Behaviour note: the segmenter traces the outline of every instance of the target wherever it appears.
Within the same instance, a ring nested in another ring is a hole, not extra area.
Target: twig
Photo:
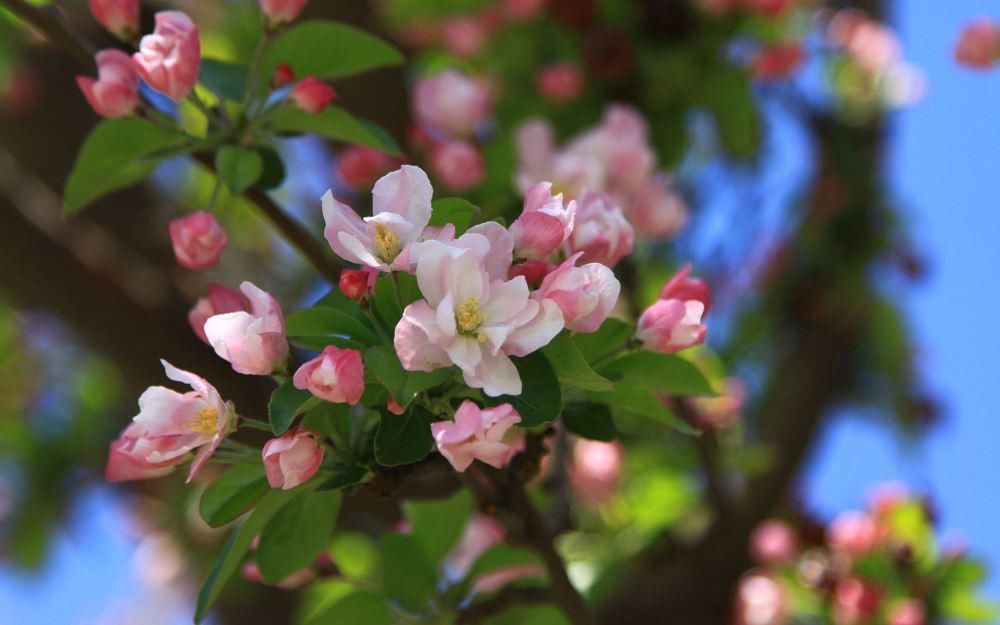
[[[455,625],[470,625],[484,621],[503,612],[514,605],[530,605],[554,602],[554,594],[551,588],[527,587],[506,587],[490,599],[474,603],[456,614]]]

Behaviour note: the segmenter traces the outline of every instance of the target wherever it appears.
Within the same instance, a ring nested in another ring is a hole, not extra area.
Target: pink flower
[[[460,238],[447,243],[435,240],[420,243],[413,252],[418,284],[425,299],[408,305],[395,329],[394,346],[404,368],[410,371],[429,371],[455,364],[462,370],[466,384],[491,396],[520,394],[522,389],[520,376],[509,356],[524,356],[548,344],[563,327],[563,315],[553,301],[530,299],[528,285],[523,277],[505,280],[510,264],[510,238],[499,224],[488,222],[472,229]]]
[[[275,68],[272,80],[273,85],[280,88],[290,84],[295,80],[295,72],[291,65],[286,63],[279,63]]]
[[[316,434],[300,426],[295,429],[277,438],[270,439],[263,447],[262,458],[268,482],[272,488],[291,489],[309,480],[320,468],[324,454],[324,448],[319,442]]]
[[[514,241],[514,254],[518,259],[534,260],[544,258],[557,249],[573,231],[576,212],[576,202],[571,200],[564,205],[562,194],[552,195],[552,183],[542,182],[531,187],[525,194],[522,214],[510,226],[510,233]]]
[[[855,577],[845,577],[838,581],[833,592],[833,620],[838,625],[857,625],[867,621],[876,614],[882,602],[883,594],[880,589]]]
[[[518,276],[524,276],[529,286],[533,288],[540,286],[546,275],[547,275],[558,267],[553,263],[546,260],[535,260],[525,262],[512,266],[509,273],[511,278]]]
[[[752,60],[751,73],[760,80],[777,80],[793,74],[801,64],[804,58],[804,50],[799,42],[790,42],[763,47]]]
[[[623,465],[623,448],[619,442],[605,442],[580,439],[574,444],[572,465],[569,470],[569,476],[573,487],[579,497],[584,501],[591,504],[599,504],[605,502],[618,490]]]
[[[582,262],[596,262],[612,267],[631,252],[634,244],[634,230],[622,212],[620,205],[607,195],[599,193],[587,192],[578,199],[575,224],[572,232],[565,245],[568,254],[582,252]]]
[[[139,106],[138,86],[139,80],[128,55],[117,49],[108,49],[97,53],[95,57],[98,68],[98,80],[78,75],[76,80],[79,87],[92,107],[99,115],[109,118],[120,118],[132,115]]]
[[[105,474],[106,479],[112,482],[153,478],[169,473],[178,465],[189,459],[193,450],[200,448],[194,458],[187,481],[191,481],[229,432],[235,429],[236,416],[232,404],[224,401],[214,387],[202,378],[192,373],[178,369],[161,360],[168,378],[191,386],[192,390],[184,394],[159,386],[149,387],[139,399],[140,412],[116,440],[112,442]]]
[[[124,41],[130,41],[139,31],[140,6],[139,0],[88,0],[89,8],[96,21],[101,24],[104,28]]]
[[[380,178],[373,187],[373,216],[362,219],[349,207],[337,201],[329,191],[323,196],[323,213],[326,224],[324,234],[333,251],[348,261],[386,271],[405,269],[397,259],[408,246],[419,238],[430,219],[433,190],[426,173],[418,167],[404,164],[401,168]]]
[[[370,290],[370,277],[372,274],[363,270],[344,269],[341,272],[339,280],[339,288],[348,299],[355,301],[360,301]]]
[[[469,519],[458,542],[446,558],[445,563],[450,574],[455,578],[463,578],[482,554],[490,548],[504,540],[506,533],[502,525],[495,519],[480,513],[474,513]]]
[[[485,167],[482,155],[476,147],[469,142],[448,140],[437,144],[432,149],[430,156],[430,165],[436,177],[446,187],[455,191],[463,191],[476,186],[482,182],[485,177]]]
[[[532,298],[553,301],[562,312],[566,328],[572,331],[587,333],[596,331],[605,321],[616,304],[620,293],[620,283],[608,267],[599,263],[592,263],[576,268],[575,263],[582,253],[576,253],[557,268],[545,276],[539,289],[532,294]]]
[[[396,168],[401,164],[399,159],[369,147],[361,146],[350,146],[341,153],[337,162],[337,171],[341,179],[346,183],[356,188],[368,187],[378,178]]]
[[[712,305],[711,290],[707,283],[700,279],[689,277],[692,269],[691,264],[687,263],[676,272],[665,284],[662,288],[659,295],[659,299],[676,299],[685,301],[694,300],[702,303],[704,307],[703,315],[708,313]]]
[[[515,454],[515,448],[502,440],[510,427],[520,422],[521,418],[512,405],[506,404],[483,410],[470,400],[465,400],[456,412],[454,422],[440,421],[431,424],[432,434],[439,451],[452,465],[458,472],[464,472],[474,460],[479,460],[496,468],[503,468]]]
[[[831,549],[856,557],[865,555],[877,547],[881,539],[882,533],[877,523],[873,517],[866,513],[858,511],[848,511],[840,514],[831,522],[827,530],[827,543]]]
[[[911,598],[896,599],[890,606],[888,610],[887,625],[925,625],[926,621],[926,610],[922,601]]]
[[[300,81],[292,88],[289,97],[297,107],[306,112],[315,115],[320,113],[328,107],[337,97],[337,93],[333,87],[313,76],[307,76]]]
[[[354,349],[342,349],[331,345],[326,347],[320,355],[300,366],[293,376],[293,383],[296,388],[310,391],[313,395],[330,402],[356,404],[365,390],[364,369],[360,352]]]
[[[298,17],[308,0],[260,0],[260,6],[269,23],[274,26],[292,22]]]
[[[187,216],[172,220],[169,225],[169,231],[176,259],[184,267],[195,270],[207,268],[218,264],[220,257],[228,242],[226,233],[211,214],[205,211],[198,211]]]
[[[413,95],[414,114],[419,123],[449,137],[466,137],[472,135],[488,116],[493,102],[487,85],[483,82],[472,78],[456,70],[449,69],[417,80]]]
[[[770,519],[763,522],[755,528],[750,538],[750,554],[754,561],[761,565],[774,566],[790,563],[795,557],[798,551],[798,541],[794,530],[785,522],[775,519]]]
[[[627,208],[627,217],[636,230],[645,236],[654,239],[662,239],[674,236],[683,227],[687,220],[687,207],[683,197],[670,185],[668,179],[656,177],[642,185],[632,196]]]
[[[272,296],[246,280],[239,288],[250,302],[250,310],[215,315],[206,321],[204,330],[209,342],[219,356],[230,363],[236,372],[252,375],[269,375],[274,371],[283,367],[288,355],[288,346],[285,336],[285,323],[279,304]]]
[[[541,69],[535,77],[536,86],[541,94],[550,100],[557,102],[565,102],[578,96],[584,88],[584,77],[578,66],[570,62],[563,61],[555,63]]]
[[[704,304],[698,300],[660,299],[642,313],[638,322],[636,338],[643,342],[648,349],[663,353],[673,353],[704,343],[707,327],[701,322],[704,311]]]
[[[191,92],[198,80],[201,50],[198,29],[186,13],[175,11],[166,11],[155,14],[155,33],[143,37],[140,42],[139,51],[132,56],[133,65],[140,76],[151,88],[166,95],[175,101],[180,101]]]
[[[733,427],[739,420],[746,397],[746,389],[742,381],[736,378],[728,378],[723,381],[721,394],[714,397],[697,397],[689,400],[698,414],[708,426],[717,429],[727,429]]]
[[[470,57],[480,53],[488,40],[489,34],[487,24],[475,16],[460,16],[446,20],[442,23],[440,33],[443,46],[450,52],[459,57]]]
[[[955,49],[955,57],[958,62],[966,67],[980,69],[992,67],[1000,57],[1000,30],[991,18],[979,18],[964,26]]]
[[[738,625],[782,625],[786,622],[788,610],[788,599],[785,591],[777,580],[763,572],[751,571],[740,579],[737,592],[734,623]]]
[[[188,321],[196,335],[205,343],[209,342],[204,331],[204,324],[210,317],[221,314],[240,311],[248,311],[250,306],[245,296],[237,290],[218,284],[210,284],[207,288],[207,296],[199,299],[188,314]]]

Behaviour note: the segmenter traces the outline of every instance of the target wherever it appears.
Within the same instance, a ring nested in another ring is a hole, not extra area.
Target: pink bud
[[[628,206],[627,217],[636,230],[651,239],[661,239],[672,237],[683,227],[687,220],[687,207],[683,197],[670,185],[667,179],[659,177],[651,180],[644,184],[634,193]]]
[[[220,314],[241,311],[248,311],[250,306],[245,296],[237,290],[218,284],[210,284],[207,289],[207,296],[200,298],[188,314],[188,321],[196,335],[203,341],[209,343],[204,331],[204,324],[210,317]]]
[[[297,83],[292,89],[288,97],[301,109],[311,114],[319,114],[336,99],[337,93],[333,87],[313,76],[307,76]]]
[[[705,307],[701,302],[693,300],[685,301],[674,299],[660,299],[642,313],[638,323],[636,338],[643,342],[648,349],[663,353],[673,353],[704,343],[707,327],[701,322]]]
[[[504,442],[504,436],[511,427],[521,421],[521,417],[511,404],[503,404],[494,408],[482,409],[470,400],[465,400],[455,414],[455,421],[439,421],[431,424],[432,434],[439,451],[452,465],[458,472],[463,472],[477,459],[496,468],[503,468],[517,452],[513,445]]]
[[[96,21],[101,24],[104,28],[121,39],[127,41],[131,40],[139,31],[140,4],[138,0],[89,0],[89,8]]]
[[[481,153],[470,143],[463,141],[445,141],[434,146],[430,156],[430,165],[433,172],[443,185],[454,191],[463,191],[476,186],[481,183],[485,176],[485,167]]]
[[[488,25],[475,16],[462,16],[449,19],[441,24],[441,33],[442,43],[447,50],[458,57],[470,57],[479,53],[483,48],[488,40]]]
[[[877,613],[884,595],[880,589],[855,577],[846,577],[837,582],[833,595],[834,602],[833,607],[834,622],[838,625],[857,625],[867,621]]]
[[[569,474],[572,485],[578,496],[587,503],[598,504],[605,502],[618,490],[623,465],[623,450],[620,443],[589,440],[578,440],[573,447],[573,459]]]
[[[548,99],[557,102],[563,102],[574,99],[582,92],[584,85],[584,77],[578,66],[570,62],[559,62],[541,69],[536,76],[535,81],[539,92]]]
[[[203,269],[218,264],[220,257],[228,242],[226,233],[211,214],[205,211],[199,211],[184,217],[172,220],[169,225],[169,232],[177,262],[188,269]]]
[[[277,438],[270,439],[265,445],[262,452],[262,458],[268,482],[272,488],[291,489],[309,480],[319,470],[324,454],[324,447],[320,445],[316,434],[300,426],[299,427]]]
[[[280,306],[272,296],[246,280],[239,288],[250,302],[250,310],[215,315],[207,320],[203,328],[209,342],[219,356],[230,363],[235,371],[249,375],[269,375],[277,369],[283,368],[288,355],[288,346],[285,334],[285,322]]]
[[[566,328],[572,331],[587,333],[596,331],[607,318],[617,302],[620,291],[620,283],[608,267],[599,263],[592,263],[576,268],[575,263],[582,253],[577,253],[545,277],[540,287],[531,297],[538,299],[550,299],[562,310]]]
[[[991,18],[979,18],[964,27],[961,34],[955,50],[955,58],[961,64],[970,68],[983,69],[992,67],[1000,57],[1000,30]]]
[[[522,214],[511,224],[510,233],[514,241],[514,254],[516,258],[532,260],[546,257],[560,246],[573,231],[576,212],[576,202],[571,200],[564,205],[562,193],[552,196],[552,184],[548,182],[541,182],[529,188],[525,195]]]
[[[133,65],[140,76],[151,88],[166,95],[175,101],[180,101],[191,92],[198,80],[201,51],[198,28],[185,13],[176,11],[164,11],[156,14],[154,33],[143,37],[140,42],[139,51],[132,55]]]
[[[882,533],[877,523],[873,517],[866,513],[858,511],[849,511],[839,515],[832,521],[827,530],[827,542],[830,548],[855,557],[862,556],[874,550],[878,545],[882,537]]]
[[[346,297],[354,301],[360,301],[369,291],[369,280],[370,274],[363,270],[344,269],[341,272],[339,280],[339,288]]]
[[[750,538],[750,554],[754,561],[762,565],[773,566],[790,563],[798,552],[798,541],[794,530],[785,522],[773,518],[762,523],[755,528]]]
[[[707,315],[712,305],[711,290],[707,283],[699,278],[689,278],[692,268],[689,262],[675,273],[662,288],[659,295],[659,299],[676,299],[685,301],[692,300],[701,302],[705,308],[703,314]]]
[[[759,79],[767,81],[781,79],[794,73],[802,63],[804,56],[804,51],[800,43],[795,42],[767,46],[761,49],[754,58],[751,67],[752,74]]]
[[[120,50],[108,49],[97,53],[95,57],[98,69],[98,79],[80,76],[76,78],[77,84],[94,110],[101,116],[109,118],[120,118],[132,115],[139,106],[138,85],[139,79],[133,67],[129,56]]]
[[[887,619],[887,625],[925,625],[926,621],[926,610],[923,603],[919,599],[905,598],[896,600],[889,607]]]
[[[536,289],[541,284],[545,277],[558,266],[546,260],[534,260],[518,264],[511,267],[509,274],[511,278],[518,276],[524,276],[529,286]]]
[[[582,252],[581,262],[596,262],[612,267],[632,251],[634,240],[634,231],[622,212],[620,205],[611,196],[600,193],[586,192],[577,199],[577,211],[573,230],[565,245],[568,253]]]
[[[365,390],[364,375],[364,368],[360,351],[353,349],[344,349],[331,345],[326,347],[320,355],[300,366],[293,376],[293,383],[296,388],[309,391],[315,396],[334,403],[356,404]]]
[[[765,573],[757,571],[751,571],[742,577],[739,582],[736,596],[734,621],[735,625],[785,625],[788,614],[788,598],[785,590],[777,580]]]
[[[275,68],[272,80],[275,87],[283,87],[292,83],[295,79],[295,73],[293,68],[288,63],[280,63]]]
[[[288,23],[296,19],[309,0],[260,0],[260,6],[262,11],[271,25],[278,25]]]
[[[341,153],[337,162],[337,171],[341,179],[346,183],[356,188],[364,188],[369,187],[379,178],[385,174],[397,168],[402,163],[399,159],[372,148],[363,146],[350,146]]]
[[[485,82],[470,77],[458,71],[448,69],[432,75],[419,78],[416,82],[413,93],[414,116],[420,125],[451,137],[466,137],[472,135],[489,115],[492,102],[491,94]]]

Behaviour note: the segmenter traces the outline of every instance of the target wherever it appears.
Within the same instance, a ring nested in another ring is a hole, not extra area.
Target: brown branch
[[[507,587],[489,599],[474,603],[464,609],[458,611],[455,621],[455,625],[470,625],[482,622],[499,614],[516,605],[530,605],[555,602],[554,594],[551,588],[529,587]]]

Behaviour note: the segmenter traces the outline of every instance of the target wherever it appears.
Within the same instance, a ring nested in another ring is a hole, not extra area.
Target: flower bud
[[[288,354],[288,346],[285,334],[285,322],[280,306],[272,296],[249,282],[244,281],[239,288],[250,302],[250,310],[233,312],[212,316],[205,322],[204,330],[209,342],[219,356],[230,363],[235,371],[249,375],[268,375],[284,367]]]
[[[199,299],[188,314],[188,321],[196,335],[205,343],[209,342],[204,331],[205,322],[211,317],[220,314],[241,311],[249,311],[249,302],[243,294],[236,290],[219,284],[210,284],[207,289],[207,295]]]
[[[220,257],[228,242],[226,233],[211,214],[205,211],[199,211],[185,217],[172,220],[169,225],[169,232],[177,262],[188,269],[203,269],[218,264]]]
[[[363,270],[344,269],[341,272],[339,280],[339,287],[343,294],[349,299],[355,301],[360,301],[370,290],[369,282],[372,274]]]
[[[150,87],[176,101],[182,100],[191,92],[198,80],[201,54],[198,28],[186,13],[175,11],[163,11],[155,15],[155,33],[143,37],[140,42],[139,51],[132,55],[133,65],[139,75]]]
[[[298,17],[308,0],[260,0],[260,6],[269,23],[273,26],[284,24],[294,21]]]
[[[622,258],[631,253],[634,242],[634,230],[623,214],[619,204],[606,194],[588,192],[583,194],[577,201],[576,217],[572,233],[565,243],[568,253],[582,252],[581,261],[586,263],[597,262],[613,268]]]
[[[514,254],[516,258],[532,260],[545,258],[563,243],[573,231],[576,213],[576,202],[571,200],[564,205],[562,194],[552,195],[552,184],[548,182],[541,182],[529,188],[525,195],[522,214],[511,224],[510,233],[514,241]]]
[[[599,263],[591,263],[578,268],[574,264],[581,254],[577,253],[544,278],[541,286],[532,296],[537,299],[548,299],[554,301],[563,313],[566,328],[572,331],[585,333],[594,332],[603,324],[616,304],[620,293],[620,283],[608,267]]]
[[[286,86],[295,81],[295,73],[293,68],[288,63],[280,63],[275,68],[272,80],[273,85],[278,88]]]
[[[485,176],[485,168],[482,156],[478,149],[470,143],[463,141],[445,141],[434,146],[430,156],[430,165],[433,172],[444,186],[454,191],[463,191],[476,186],[481,183]]]
[[[955,50],[955,58],[961,64],[970,68],[983,69],[992,67],[1000,57],[1000,29],[994,21],[988,18],[980,18],[965,26],[961,34]]]
[[[565,102],[577,97],[582,91],[584,87],[584,77],[579,67],[570,62],[559,62],[540,69],[535,78],[535,84],[540,93],[546,98],[555,102]]]
[[[307,390],[314,395],[329,402],[355,404],[359,401],[365,389],[364,376],[364,368],[360,352],[354,349],[343,349],[331,345],[326,347],[320,355],[300,366],[293,376],[293,385],[300,390]]]
[[[319,442],[316,434],[300,426],[299,427],[277,438],[270,439],[265,445],[262,452],[262,458],[268,483],[272,488],[291,489],[309,480],[320,468],[324,454],[324,448]]]
[[[89,103],[98,114],[107,118],[118,118],[130,116],[135,112],[140,103],[138,92],[139,79],[132,65],[130,57],[123,52],[115,49],[108,49],[97,53],[95,57],[98,69],[98,79],[81,76],[76,77],[77,83]]]
[[[289,95],[290,99],[302,110],[311,114],[319,114],[336,99],[337,94],[334,88],[326,83],[312,76],[307,76],[297,83],[292,89]]]
[[[140,5],[139,0],[89,0],[89,7],[94,19],[107,30],[123,41],[130,41],[139,32]]]

